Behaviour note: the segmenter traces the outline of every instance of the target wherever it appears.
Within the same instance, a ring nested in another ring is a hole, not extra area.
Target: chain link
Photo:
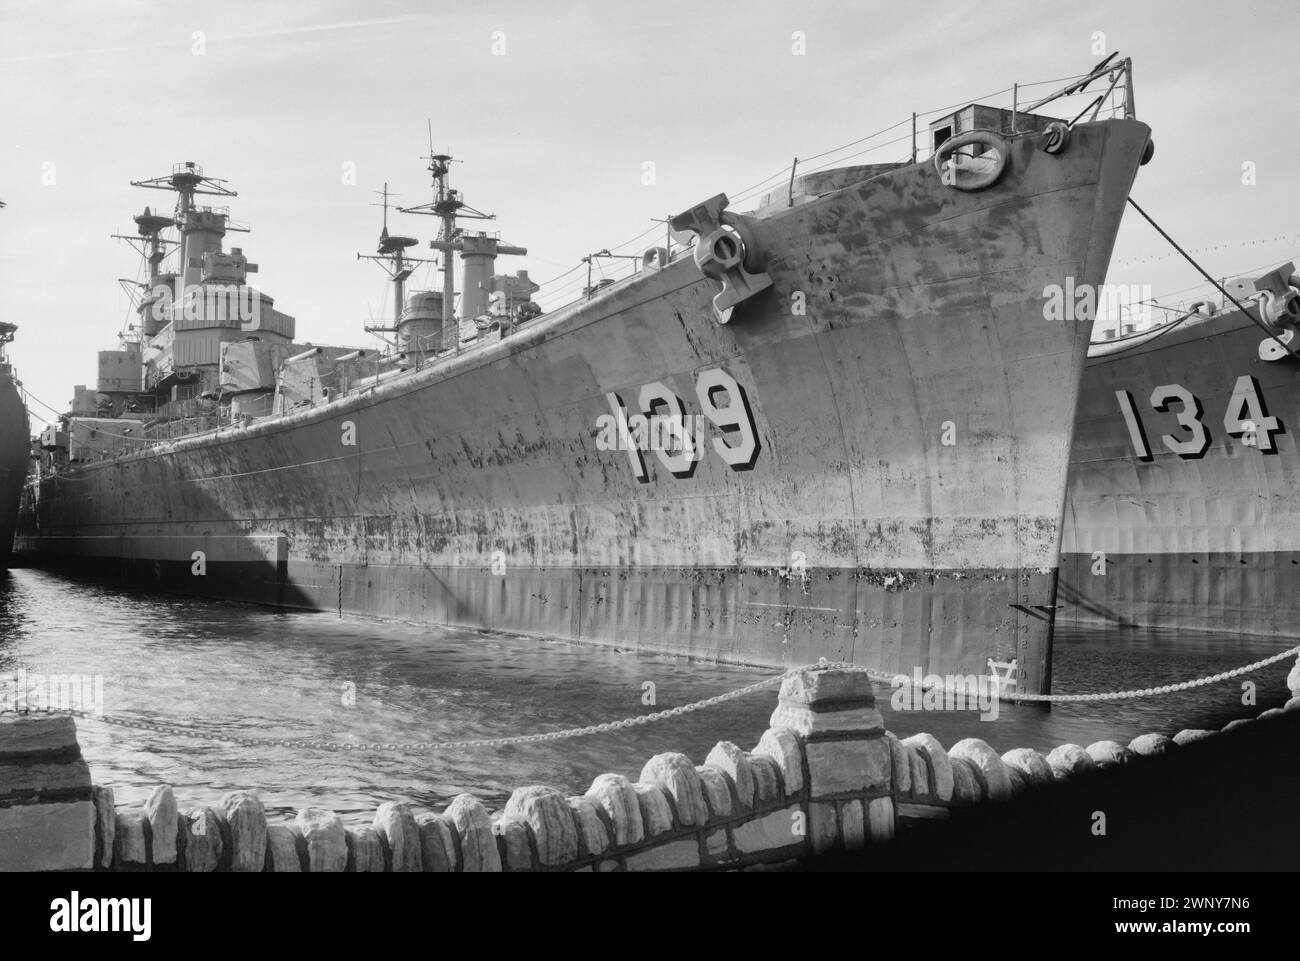
[[[370,743],[301,738],[252,737],[129,717],[97,714],[91,711],[46,709],[36,713],[61,714],[114,726],[251,747],[276,747],[306,750],[420,753],[547,742],[612,732],[684,715],[761,691],[805,670],[841,669],[866,674],[873,680],[892,684],[898,679],[911,683],[906,675],[885,672],[849,662],[834,662],[822,659],[817,663],[800,666],[734,690],[684,705],[620,720],[562,730],[496,738],[403,743]],[[1251,664],[1204,678],[1156,687],[1124,691],[1086,694],[1023,694],[997,689],[998,699],[1016,702],[1094,702],[1141,698],[1187,690],[1216,683],[1255,671],[1300,653],[1300,645]],[[951,690],[948,685],[931,685],[929,689]],[[957,688],[960,693],[969,694],[965,688]]]

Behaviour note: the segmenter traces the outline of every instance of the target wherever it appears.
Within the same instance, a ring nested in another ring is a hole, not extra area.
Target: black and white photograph
[[[1300,11],[1290,0],[1033,2],[361,0],[0,0],[0,888],[13,944],[193,945],[195,898],[239,899],[269,935],[322,896],[321,882],[229,874],[618,874],[570,894],[627,905],[633,883],[683,891],[667,874],[713,874],[683,899],[753,915],[797,895],[813,915],[845,901],[836,874],[869,874],[877,923],[911,944],[932,913],[988,912],[989,930],[1058,938],[1061,910],[1084,945],[1207,940],[1221,951],[1290,927],[1274,876],[1300,869],[1300,109],[1294,50]],[[333,882],[328,896],[367,915],[469,903],[542,907],[557,886],[446,877]],[[726,880],[758,872],[761,893]]]

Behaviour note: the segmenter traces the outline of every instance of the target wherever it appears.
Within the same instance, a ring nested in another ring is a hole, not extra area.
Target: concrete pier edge
[[[116,809],[111,788],[93,785],[70,717],[54,715],[0,715],[0,871],[303,872],[568,872],[762,870],[819,855],[865,848],[893,840],[901,822],[948,817],[953,808],[992,803],[1176,749],[1218,732],[1186,729],[1171,738],[1158,733],[1141,734],[1126,745],[1104,739],[1088,746],[1061,744],[1046,755],[1024,747],[999,754],[979,738],[966,738],[946,749],[928,733],[900,739],[885,729],[866,674],[836,669],[810,669],[784,679],[768,729],[750,752],[723,740],[698,765],[681,753],[665,752],[648,759],[635,782],[619,774],[601,774],[582,797],[541,785],[520,786],[495,815],[471,794],[458,795],[441,814],[418,813],[407,803],[383,802],[368,827],[347,827],[338,815],[322,807],[304,807],[292,821],[271,823],[256,793],[236,790],[217,805],[180,808],[170,785],[158,785],[141,808]],[[1223,731],[1300,709],[1300,660],[1286,679],[1292,696],[1284,706],[1226,724]]]

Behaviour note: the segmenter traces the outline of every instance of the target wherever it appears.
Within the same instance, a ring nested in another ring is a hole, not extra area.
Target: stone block
[[[0,809],[0,872],[59,871],[90,871],[95,862],[95,806],[90,800],[54,803],[14,805]]]
[[[449,818],[428,813],[422,813],[416,817],[421,843],[421,859],[424,872],[448,873],[457,871],[459,864],[459,859],[456,842],[455,829]],[[488,816],[487,825],[490,836],[491,822]],[[492,841],[495,849],[495,837]]]
[[[837,810],[834,803],[811,802],[809,806],[808,831],[811,849],[814,854],[824,854],[838,849],[841,844]]]
[[[696,767],[697,774],[700,778],[702,790],[710,811],[711,820],[716,821],[730,817],[732,810],[732,798],[730,780],[720,769],[700,765]]]
[[[769,727],[787,729],[804,738],[815,735],[848,733],[877,734],[884,730],[884,723],[880,712],[873,707],[860,707],[851,709],[818,711],[804,704],[782,700],[769,718]]]
[[[890,791],[892,784],[890,765],[890,751],[887,741],[882,737],[862,740],[818,741],[804,743],[809,773],[811,798],[818,799],[853,792]],[[952,792],[949,773],[949,794]]]
[[[1086,750],[1075,744],[1066,744],[1055,747],[1045,758],[1052,769],[1054,780],[1061,780],[1096,769],[1096,763]]]
[[[1018,771],[1023,774],[1028,787],[1044,786],[1053,782],[1054,778],[1051,766],[1043,755],[1029,748],[1016,748],[1004,753],[1001,758],[1007,768]]]
[[[595,779],[584,796],[607,814],[612,826],[612,843],[619,847],[640,842],[644,837],[644,833],[639,800],[632,783],[626,777],[616,774],[602,774]]]
[[[699,777],[692,761],[681,753],[663,753],[653,757],[644,765],[639,778],[640,783],[658,784],[673,798],[679,823],[683,826],[701,826],[708,822],[709,813],[702,791]]]
[[[754,779],[754,800],[756,809],[783,802],[785,796],[779,767],[774,759],[768,756],[751,754],[749,758],[751,771]]]
[[[1175,745],[1180,746],[1209,737],[1217,732],[1201,729],[1185,729],[1178,732],[1173,739]]]
[[[971,762],[975,773],[982,783],[986,799],[990,801],[1000,801],[1011,797],[1012,787],[1006,766],[999,755],[985,742],[977,738],[966,738],[954,745],[949,753],[950,757],[961,757]]]
[[[95,786],[92,789],[92,800],[95,812],[96,848],[96,866],[106,870],[111,867],[115,840],[116,816],[114,798],[111,788]]]
[[[378,835],[372,827],[363,827],[355,829],[344,829],[348,853],[348,862],[346,870],[350,873],[384,873],[386,868],[383,847]]]
[[[148,863],[148,842],[146,830],[147,819],[141,810],[126,810],[118,813],[115,830],[117,839],[116,843],[118,856],[115,861],[115,869],[119,862],[126,870],[144,870]]]
[[[885,736],[890,750],[891,762],[891,771],[893,779],[893,788],[895,792],[905,795],[909,794],[912,788],[911,777],[911,765],[909,761],[907,750],[897,736],[888,731]]]
[[[874,694],[871,679],[865,672],[834,668],[815,668],[800,671],[785,678],[782,683],[779,696],[783,700],[811,705],[843,705],[849,708],[874,705]]]
[[[916,749],[927,762],[927,779],[930,795],[939,800],[946,801],[951,800],[953,788],[953,777],[947,753],[937,738],[927,733],[919,733],[903,740],[902,744]]]
[[[230,858],[230,871],[235,872],[263,872],[266,852],[266,821],[264,807],[257,795],[244,791],[237,791],[225,795],[221,802],[222,812],[229,832]]]
[[[843,847],[847,850],[857,850],[865,845],[865,813],[863,801],[857,800],[840,802],[839,808],[840,824]]]
[[[1088,754],[1099,768],[1105,768],[1127,763],[1134,755],[1127,747],[1113,740],[1104,740],[1093,743],[1086,748]]]
[[[1130,751],[1139,756],[1153,756],[1165,753],[1176,746],[1170,738],[1160,733],[1148,733],[1133,738],[1128,745]]]
[[[307,854],[307,870],[312,873],[342,873],[347,869],[348,849],[344,824],[337,814],[327,809],[310,806],[297,811],[295,823],[304,841]]]
[[[917,747],[903,743],[903,747],[907,754],[911,792],[912,797],[919,799],[931,797],[929,766],[925,756]]]
[[[840,816],[834,804],[823,804],[817,800],[809,804],[809,840],[814,854],[825,854],[831,850],[840,849]]]
[[[151,831],[151,852],[154,865],[169,865],[177,863],[177,840],[179,824],[179,813],[171,785],[160,785],[155,787],[144,804],[144,814],[150,825]]]
[[[519,816],[496,816],[493,820],[493,833],[499,841],[499,848],[503,870],[510,872],[528,872],[533,870],[531,831],[528,822]]]
[[[808,826],[806,817],[801,807],[795,805],[736,826],[732,830],[732,839],[736,850],[742,854],[749,854],[781,849],[807,843]]]
[[[81,756],[74,719],[67,715],[3,714],[0,718],[0,763],[4,763],[8,758],[34,758],[41,755],[65,755],[70,758]]]
[[[706,853],[714,862],[727,860],[729,856],[728,832],[723,829],[707,833],[705,839]]]
[[[753,809],[755,788],[752,771],[748,756],[733,743],[724,741],[716,744],[705,759],[705,766],[716,768],[726,774],[734,787],[738,809],[737,813],[743,813]]]
[[[568,797],[567,802],[574,819],[580,844],[580,856],[585,857],[599,855],[605,852],[609,846],[609,839],[604,823],[599,816],[595,804],[584,797]]]
[[[270,863],[270,870],[276,873],[302,873],[302,867],[298,854],[295,832],[288,826],[276,824],[267,826],[267,847]]]
[[[499,873],[503,868],[490,814],[482,803],[472,795],[464,793],[455,797],[443,815],[455,829],[460,845],[463,872],[482,873]]]
[[[637,783],[632,786],[638,800],[644,835],[647,839],[672,830],[674,825],[672,811],[665,793],[658,785]]]
[[[787,728],[769,728],[761,737],[751,756],[763,755],[773,759],[780,771],[786,796],[797,794],[803,789],[803,752],[801,740],[793,731]]]
[[[423,871],[420,832],[413,812],[407,803],[384,802],[377,809],[371,825],[388,847],[392,873],[410,873]]]
[[[1010,794],[1009,796],[1013,798],[1022,794],[1029,789],[1030,783],[1026,775],[1021,771],[1015,768],[1007,767],[1005,769],[1007,773],[1010,786]]]
[[[973,764],[964,758],[950,758],[950,764],[953,775],[954,783],[952,802],[957,805],[970,805],[984,801],[984,790],[983,783],[976,775]]]
[[[184,858],[185,870],[190,873],[214,873],[221,867],[224,850],[225,825],[217,811],[210,807],[201,806],[187,811],[181,819],[180,829],[185,835]],[[340,846],[343,843],[340,825]]]
[[[577,829],[564,794],[553,788],[541,785],[534,785],[514,790],[502,813],[508,818],[520,818],[532,828],[540,864],[544,866],[556,866],[575,861],[578,856],[578,844]]]
[[[67,802],[92,799],[92,784],[89,769],[83,759],[77,757],[51,760],[18,760],[0,761],[0,801],[23,803]]]
[[[629,855],[626,860],[626,871],[648,871],[681,870],[697,867],[701,864],[699,845],[694,837],[658,845],[638,853]]]
[[[886,843],[894,838],[896,829],[894,802],[889,798],[877,798],[866,802],[867,810],[867,822],[868,834],[873,844]]]

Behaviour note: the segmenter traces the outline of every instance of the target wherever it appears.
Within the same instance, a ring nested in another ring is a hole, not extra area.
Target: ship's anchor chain
[[[697,266],[705,276],[721,285],[722,290],[713,297],[714,316],[721,325],[729,322],[736,306],[773,285],[772,279],[763,269],[763,260],[753,230],[747,218],[725,210],[729,202],[726,194],[719,194],[669,219],[672,230],[693,232],[696,236],[694,259]]]
[[[760,691],[803,671],[835,669],[864,673],[874,680],[892,685],[896,680],[911,681],[907,676],[873,669],[850,662],[831,662],[824,658],[815,663],[800,666],[731,691],[681,706],[610,722],[563,730],[497,738],[451,741],[394,743],[348,742],[315,738],[284,738],[252,737],[136,718],[97,714],[93,711],[48,709],[23,711],[0,710],[0,714],[11,713],[37,713],[66,715],[111,725],[250,747],[284,747],[297,750],[356,751],[419,753],[555,741],[617,731],[683,715]],[[993,691],[999,700],[1034,702],[1094,702],[1141,698],[1182,691],[1217,683],[1258,670],[1300,653],[1297,646],[1251,664],[1203,678],[1150,688],[1113,692],[1082,694],[1034,695],[1006,691],[996,684]],[[1299,660],[1291,674],[1300,674]],[[965,686],[953,689],[955,693],[966,692]],[[948,685],[933,685],[942,690],[949,690]]]

